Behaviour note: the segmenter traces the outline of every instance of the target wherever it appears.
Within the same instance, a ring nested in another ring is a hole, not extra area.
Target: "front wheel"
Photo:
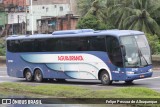
[[[100,75],[100,79],[102,84],[104,85],[108,85],[112,84],[112,80],[111,82],[108,72],[107,74],[107,71],[102,71]]]
[[[34,75],[34,80],[37,82],[42,82],[43,81],[43,77],[42,73],[40,69],[36,69]]]

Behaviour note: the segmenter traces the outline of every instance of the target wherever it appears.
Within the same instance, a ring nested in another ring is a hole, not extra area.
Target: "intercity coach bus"
[[[72,30],[56,31],[51,34],[40,34],[27,36],[18,36],[14,35],[9,37],[6,39],[7,45],[6,57],[7,69],[8,75],[13,77],[24,78],[30,82],[32,81],[41,82],[45,79],[55,79],[59,80],[72,79],[97,80],[101,80],[102,85],[108,85],[115,81],[124,81],[127,83],[132,83],[134,80],[139,79],[147,78],[152,76],[152,70],[151,53],[149,45],[144,33],[139,31],[129,30],[109,30],[95,31],[91,29],[83,29],[79,30]]]

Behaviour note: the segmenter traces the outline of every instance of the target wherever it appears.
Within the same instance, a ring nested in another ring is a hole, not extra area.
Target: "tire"
[[[24,76],[27,82],[32,82],[33,80],[33,76],[30,70],[28,68],[25,72]]]
[[[40,69],[36,69],[34,75],[34,80],[37,82],[42,82],[43,81],[43,77],[42,73]]]
[[[133,84],[133,80],[129,80],[131,81],[125,81],[125,83],[129,85],[132,84]]]
[[[105,85],[111,85],[112,84],[112,80],[111,82],[108,72],[107,74],[107,71],[102,71],[100,75],[100,79],[102,84]]]

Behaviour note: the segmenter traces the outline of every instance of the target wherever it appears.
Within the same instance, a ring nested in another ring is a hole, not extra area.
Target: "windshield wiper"
[[[146,59],[143,55],[139,47],[136,39],[134,38],[136,42],[138,50],[138,51],[140,58],[140,62],[142,66],[142,62],[141,57],[144,59],[147,65],[146,66],[150,65],[149,64]]]
[[[140,61],[142,56],[143,60],[144,59],[147,65],[146,66],[150,65],[149,64],[145,57],[143,55],[139,47],[138,46],[138,50],[140,57]],[[141,62],[141,64],[142,64],[142,63]]]

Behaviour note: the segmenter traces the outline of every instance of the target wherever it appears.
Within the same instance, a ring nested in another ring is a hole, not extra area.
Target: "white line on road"
[[[140,81],[147,80],[156,79],[160,79],[160,76],[157,77],[147,78],[136,80],[134,81]]]

